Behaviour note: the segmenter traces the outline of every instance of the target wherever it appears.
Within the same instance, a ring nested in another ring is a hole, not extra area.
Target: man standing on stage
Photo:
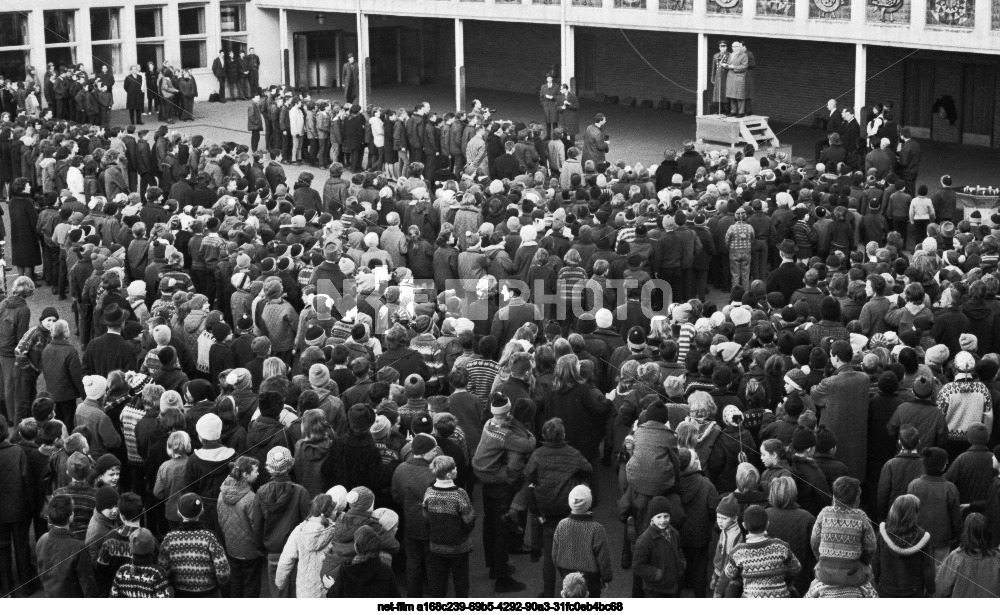
[[[344,89],[344,93],[345,101],[353,104],[358,102],[359,92],[359,67],[355,60],[353,53],[348,53],[348,61],[342,66],[341,75],[341,83]]]
[[[729,53],[726,41],[720,41],[719,46],[719,50],[713,57],[713,70],[711,78],[711,82],[713,87],[712,102],[718,105],[718,114],[728,114],[729,110],[728,104],[726,101],[726,70],[724,66],[729,60]]]
[[[260,60],[256,53],[254,48],[249,48],[246,58],[246,65],[249,71],[248,77],[251,95],[260,89],[259,80],[259,76]]]
[[[727,70],[726,79],[726,96],[729,100],[730,106],[730,114],[739,117],[745,117],[746,81],[747,71],[749,63],[747,55],[740,41],[735,41],[731,44],[733,50],[729,57],[728,62],[724,65]]]
[[[745,102],[745,114],[752,115],[752,101],[755,91],[755,76],[756,60],[754,54],[745,45],[741,43],[742,47],[746,54],[748,59],[748,64],[746,76],[746,84],[745,89],[746,93]]]
[[[540,102],[543,108],[543,113],[545,120],[545,130],[546,138],[550,138],[552,129],[556,127],[559,117],[559,110],[557,104],[557,99],[560,93],[558,87],[554,84],[552,73],[546,74],[546,83],[541,86],[539,94]]]

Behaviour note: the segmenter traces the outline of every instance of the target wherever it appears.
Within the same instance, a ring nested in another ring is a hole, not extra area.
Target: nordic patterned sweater
[[[603,581],[611,582],[613,573],[606,531],[603,525],[595,521],[591,513],[581,514],[574,513],[559,522],[553,536],[552,551],[553,562],[557,568],[567,572],[573,571],[599,573]]]
[[[174,598],[174,592],[163,569],[153,564],[141,565],[133,565],[128,563],[121,566],[115,575],[110,593],[110,598]]]
[[[790,598],[788,584],[800,571],[801,565],[786,543],[778,539],[749,537],[748,542],[737,545],[732,551],[729,562],[725,566],[725,576],[730,579],[727,591],[727,597],[736,597],[741,587],[743,598]]]
[[[85,541],[88,527],[96,506],[96,488],[80,481],[72,481],[69,485],[55,490],[52,496],[65,495],[70,497],[72,503],[73,517],[69,529],[77,540]]]
[[[467,492],[453,484],[441,486],[436,483],[426,490],[422,504],[423,515],[427,519],[430,543],[430,552],[439,555],[454,556],[472,551],[471,533],[475,525],[475,512]]]
[[[185,592],[208,592],[229,582],[230,566],[224,550],[213,532],[206,529],[202,523],[195,521],[184,521],[176,531],[169,532],[163,539],[158,561],[160,566],[167,571],[176,589]]]
[[[966,442],[968,429],[974,422],[981,422],[990,430],[992,429],[993,417],[990,392],[987,386],[981,382],[966,378],[960,378],[943,386],[940,391],[937,398],[938,408],[945,414],[950,440]]]
[[[812,549],[820,564],[829,563],[847,563],[859,561],[864,564],[870,563],[875,552],[877,542],[874,530],[866,514],[860,510],[837,505],[824,507],[816,518],[811,537]]]

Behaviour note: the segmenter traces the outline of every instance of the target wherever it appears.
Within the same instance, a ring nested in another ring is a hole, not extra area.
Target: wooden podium
[[[696,137],[699,141],[725,144],[734,149],[738,144],[751,144],[755,150],[768,147],[775,148],[780,148],[780,142],[769,126],[767,116],[751,115],[740,118],[724,115],[704,115],[696,118]]]

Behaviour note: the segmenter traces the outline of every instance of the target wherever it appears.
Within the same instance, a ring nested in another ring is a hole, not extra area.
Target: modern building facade
[[[467,87],[534,92],[550,71],[584,96],[613,95],[640,101],[683,103],[705,111],[711,59],[719,40],[743,39],[756,58],[754,111],[784,122],[809,121],[834,97],[843,106],[862,108],[873,102],[893,102],[897,121],[912,128],[917,136],[943,142],[1000,147],[998,100],[1000,52],[1000,0],[235,0],[179,1],[47,0],[42,3],[13,0],[16,11],[0,12],[0,71],[6,78],[21,79],[26,61],[43,73],[46,62],[81,62],[87,67],[107,64],[122,77],[130,64],[165,60],[194,72],[203,99],[218,88],[209,66],[219,49],[254,47],[261,60],[261,84],[286,82],[298,87],[323,88],[339,87],[340,67],[350,51],[361,60],[362,102],[376,102],[371,89],[387,83],[454,85],[456,107],[465,107]]]

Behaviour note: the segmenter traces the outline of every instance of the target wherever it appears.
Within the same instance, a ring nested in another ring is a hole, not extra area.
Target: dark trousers
[[[915,245],[921,243],[927,236],[927,229],[931,220],[916,220],[914,223],[915,238],[914,236]]]
[[[231,571],[230,582],[230,598],[259,598],[261,593],[261,575],[263,558],[244,559],[229,557]]]
[[[428,180],[432,181],[437,167],[437,156],[434,154],[426,154],[424,162],[424,172],[423,177]]]
[[[128,111],[131,124],[136,125],[143,124],[141,117],[142,117],[142,110],[135,108],[129,108]]]
[[[760,241],[755,244],[751,253],[750,275],[752,280],[763,280],[768,272],[767,262],[768,252],[766,242]]]
[[[69,107],[67,99],[56,99],[56,109],[55,114],[57,118],[67,120],[69,119]]]
[[[23,419],[31,415],[31,405],[37,394],[37,382],[39,374],[31,368],[24,369],[20,368],[16,368],[15,383],[15,413],[17,425]]]
[[[436,598],[442,598],[447,597],[449,576],[451,577],[454,588],[454,597],[459,598],[469,597],[470,582],[469,577],[469,553],[465,553],[455,556],[446,556],[429,553],[427,558],[428,588],[429,597]]]
[[[348,160],[347,164],[352,172],[356,173],[361,171],[363,156],[363,149],[353,149],[348,151]]]
[[[292,161],[292,136],[289,134],[285,134],[284,130],[280,136],[281,140],[281,145],[282,155],[285,161]]]
[[[907,243],[908,227],[908,218],[899,218],[893,217],[891,220],[892,230],[896,231],[901,235],[903,242],[904,247]]]
[[[226,102],[226,92],[225,88],[226,82],[225,78],[220,78],[222,79],[217,79],[218,83],[219,102],[223,103]]]
[[[211,590],[203,592],[192,592],[180,590],[175,588],[175,598],[220,598],[221,596],[219,588],[217,587]]]
[[[251,152],[256,152],[260,141],[261,130],[252,130],[251,135],[250,146]]]
[[[693,278],[693,295],[702,301],[704,301],[707,293],[707,285],[708,273],[707,269],[692,270]]]
[[[49,285],[52,290],[55,290],[55,286],[58,280],[58,260],[59,248],[50,246],[43,241],[41,244],[41,252],[43,264],[43,279],[45,284]]]
[[[427,585],[428,569],[429,541],[405,537],[404,542],[406,565],[406,576],[407,598],[420,598],[424,596],[424,590]],[[444,583],[447,584],[447,578]]]
[[[419,147],[410,147],[409,152],[410,162],[417,162],[424,163],[424,158],[423,149]]]
[[[68,270],[65,252],[60,249],[58,271],[58,278],[56,287],[58,291],[58,295],[60,299],[64,299],[66,296],[66,291],[68,287]]]
[[[681,297],[683,293],[682,275],[680,267],[670,267],[672,268],[661,269],[660,275],[660,279],[670,284],[672,297],[674,302],[682,301]]]
[[[543,558],[543,584],[542,597],[553,598],[557,596],[555,584],[556,580],[556,569],[552,557],[552,549],[554,533],[561,518],[553,518],[547,517],[545,522],[542,526]]]
[[[483,531],[483,543],[487,566],[499,574],[505,572],[508,564],[511,539],[506,524],[502,518],[509,509],[514,496],[517,490],[514,486],[503,484],[483,484],[483,508],[484,512]]]
[[[35,574],[30,557],[29,532],[31,525],[31,520],[25,520],[12,523],[0,524],[0,595],[6,595],[18,588],[18,594],[22,593],[21,586],[29,581]]]
[[[70,399],[72,400],[59,401],[55,402],[54,414],[56,418],[68,426],[74,425],[75,412],[77,404],[76,399]]]
[[[708,582],[709,549],[707,545],[699,548],[681,548],[687,562],[682,582],[682,587],[689,587],[693,589],[695,598],[702,598],[706,597]]]
[[[193,112],[194,98],[185,96],[181,98],[182,110],[181,118],[184,120],[193,120]]]
[[[207,272],[204,270],[191,269],[190,274],[196,291],[200,294],[202,294],[211,299],[206,292],[206,286]]]
[[[317,140],[318,158],[318,165],[321,167],[328,167],[330,164],[330,145],[328,137],[321,137]]]
[[[159,110],[158,109],[160,105],[158,92],[150,90],[147,90],[146,97],[147,108],[150,113],[155,109]]]

